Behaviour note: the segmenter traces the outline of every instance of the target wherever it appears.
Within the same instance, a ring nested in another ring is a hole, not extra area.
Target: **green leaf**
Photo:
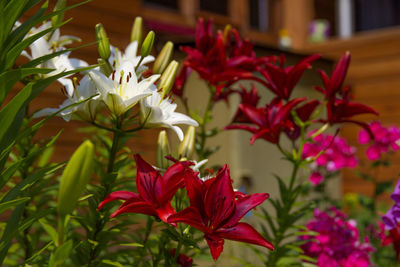
[[[49,265],[51,267],[55,267],[59,266],[65,262],[68,258],[72,250],[73,246],[73,241],[71,240],[69,240],[62,245],[63,246],[58,247],[54,253],[53,252],[50,258]]]
[[[44,219],[40,219],[39,222],[41,225],[45,230],[51,238],[54,243],[57,243],[58,239],[58,235],[57,230]]]
[[[26,5],[29,0],[10,0],[6,6],[4,12],[7,16],[7,20],[5,20],[4,28],[3,29],[6,34],[7,34],[11,31],[14,24],[20,16]]]
[[[123,267],[123,265],[115,261],[110,260],[106,259],[102,260],[102,263],[112,266],[121,267]]]
[[[30,200],[32,198],[28,197],[24,197],[22,198],[16,199],[5,202],[0,203],[0,214],[4,211],[22,203],[24,203]]]
[[[0,189],[4,187],[14,174],[19,168],[24,161],[22,160],[21,160],[14,163],[5,170],[0,176]]]
[[[23,263],[28,264],[32,263],[38,256],[39,256],[50,246],[53,244],[53,241],[51,241],[44,246],[39,251],[34,254]]]
[[[15,216],[18,220],[10,220],[8,221],[6,229],[3,234],[0,244],[0,265],[4,260],[4,258],[7,252],[12,240],[17,234],[22,232],[29,227],[35,222],[41,218],[42,218],[55,211],[52,209],[47,209],[43,211],[39,211],[33,214],[28,218],[21,223],[18,222],[23,212],[24,208],[24,204],[20,204],[23,205],[18,207],[20,208],[17,212],[19,216]]]
[[[5,73],[0,74],[0,105],[2,104],[6,96],[16,83],[25,77],[34,74],[45,74],[49,73],[54,70],[52,69],[38,68],[18,68],[20,69],[16,69],[4,72]]]

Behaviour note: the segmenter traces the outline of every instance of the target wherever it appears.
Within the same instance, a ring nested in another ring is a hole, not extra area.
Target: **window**
[[[382,28],[400,25],[400,0],[355,0],[355,31],[364,31]]]
[[[178,0],[143,0],[143,4],[150,6],[166,8],[171,9],[178,10],[179,6],[178,5]]]
[[[228,0],[200,0],[200,9],[203,11],[205,11],[222,15],[228,15]]]

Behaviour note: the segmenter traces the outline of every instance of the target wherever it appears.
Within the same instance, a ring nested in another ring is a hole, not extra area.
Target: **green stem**
[[[178,257],[180,253],[180,251],[182,247],[182,239],[179,239],[178,245],[174,255],[173,262],[174,266],[177,263]]]
[[[58,247],[61,247],[63,245],[64,241],[65,225],[65,216],[60,216],[58,220]]]
[[[211,86],[209,86],[209,90],[210,94],[208,101],[202,120],[200,124],[200,148],[198,153],[199,159],[200,160],[206,159],[205,154],[205,146],[207,137],[206,132],[206,127],[208,120],[209,115],[213,107],[214,102],[213,101],[214,95],[213,90]]]

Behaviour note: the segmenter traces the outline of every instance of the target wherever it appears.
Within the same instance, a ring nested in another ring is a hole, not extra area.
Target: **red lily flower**
[[[169,217],[167,222],[174,223],[180,222],[188,224],[203,232],[210,249],[213,259],[217,260],[223,249],[224,239],[232,240],[254,244],[266,247],[273,250],[273,245],[268,241],[251,226],[249,224],[238,221],[250,210],[261,204],[270,195],[261,193],[243,196],[243,194],[236,195],[233,189],[227,165],[217,173],[216,177],[205,181],[200,180],[195,172],[188,173],[185,177],[185,185],[190,202],[189,207]]]
[[[319,91],[324,94],[325,98],[327,101],[327,119],[321,122],[327,122],[331,124],[348,122],[360,125],[370,133],[371,137],[373,136],[371,131],[367,123],[362,122],[351,119],[353,116],[363,114],[373,114],[378,115],[378,113],[371,107],[359,103],[351,102],[350,91],[350,87],[343,87],[343,83],[347,73],[351,58],[349,52],[346,52],[341,58],[335,67],[330,78],[323,70],[318,70],[324,85],[324,88],[318,87],[314,87]],[[337,97],[339,93],[340,97]]]
[[[250,144],[253,144],[258,138],[262,138],[272,143],[278,143],[281,132],[287,129],[292,129],[294,124],[290,118],[290,113],[293,108],[301,102],[305,100],[305,98],[296,98],[284,104],[282,100],[276,97],[270,104],[262,108],[257,108],[249,105],[241,104],[240,103],[239,108],[247,118],[251,122],[257,126],[257,127],[245,125],[231,125],[224,128],[227,129],[240,129],[248,131],[254,134],[250,140]]]
[[[242,40],[235,28],[225,32],[219,31],[215,34],[212,29],[212,20],[206,22],[201,18],[197,22],[195,48],[187,46],[180,47],[188,56],[184,61],[183,65],[197,72],[202,79],[206,81],[215,88],[215,96],[214,101],[226,100],[228,95],[234,91],[228,89],[231,85],[242,79],[261,80],[255,77],[252,72],[256,70],[257,65],[270,61],[271,57],[257,58],[253,50],[253,45],[247,40]],[[233,35],[233,43],[231,40]]]
[[[323,70],[318,70],[324,85],[324,88],[317,86],[314,88],[316,89],[325,95],[325,100],[329,100],[336,96],[335,95],[341,91],[345,77],[346,77],[348,68],[349,66],[351,57],[349,52],[346,52],[340,59],[334,69],[330,78]]]
[[[255,87],[253,83],[251,86],[251,90],[249,92],[244,86],[240,85],[241,90],[237,90],[234,92],[237,92],[240,96],[241,100],[241,104],[245,104],[251,106],[256,107],[258,104],[260,97],[258,94],[258,91],[256,87]],[[232,121],[232,122],[243,123],[251,123],[251,122],[243,113],[239,107],[238,109]]]
[[[175,211],[171,205],[171,200],[178,189],[184,186],[184,178],[187,167],[193,163],[189,162],[177,162],[167,169],[163,176],[137,154],[135,157],[137,168],[137,175],[136,182],[138,193],[126,191],[117,191],[110,194],[98,205],[98,210],[102,209],[107,203],[116,200],[126,200],[110,217],[114,217],[123,213],[140,213],[158,217],[166,223],[170,215],[175,213]]]
[[[193,70],[189,67],[185,65],[183,65],[178,75],[177,75],[175,79],[174,84],[171,90],[172,90],[173,94],[178,95],[176,96],[182,97],[183,95],[185,83],[192,71]]]
[[[303,59],[295,65],[293,66],[284,67],[286,59],[284,55],[281,55],[280,60],[280,66],[277,66],[271,63],[266,63],[264,67],[258,67],[258,71],[265,77],[268,82],[269,83],[263,84],[268,88],[280,98],[282,99],[289,100],[291,94],[294,88],[300,79],[305,70],[311,68],[311,63],[320,58],[320,55],[313,55]]]

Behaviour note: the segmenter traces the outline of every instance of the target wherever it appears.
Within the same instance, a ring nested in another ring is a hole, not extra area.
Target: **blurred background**
[[[305,56],[316,53],[322,54],[323,59],[316,63],[314,67],[323,69],[330,73],[335,62],[345,51],[350,51],[352,59],[346,83],[351,85],[355,100],[373,107],[380,113],[379,118],[368,116],[360,117],[364,121],[380,120],[383,125],[399,124],[400,118],[400,1],[396,0],[185,0],[94,0],[84,5],[66,12],[65,18],[74,18],[61,29],[62,34],[70,34],[80,37],[83,44],[95,41],[94,25],[101,22],[107,31],[111,44],[124,50],[129,42],[131,27],[135,16],[142,16],[147,30],[155,30],[157,39],[155,49],[159,51],[166,41],[171,39],[175,44],[174,59],[181,60],[186,56],[179,50],[179,45],[194,45],[194,30],[198,17],[213,18],[215,26],[221,30],[228,23],[237,28],[244,37],[248,37],[255,45],[257,56],[287,54],[289,64],[293,64]],[[275,147],[259,140],[253,147],[249,145],[250,134],[240,131],[228,131],[219,135],[211,141],[210,145],[214,144],[221,145],[221,149],[210,159],[211,164],[230,164],[232,175],[237,185],[246,186],[249,193],[260,191],[269,193],[273,196],[277,191],[273,173],[284,175],[287,169],[285,163],[280,161]],[[66,122],[59,118],[54,118],[37,137],[41,138],[55,134],[60,128],[64,128],[64,132],[58,141],[54,160],[67,160],[82,139],[83,133],[78,132],[77,128],[85,125],[78,122]],[[344,193],[353,192],[369,195],[373,193],[371,185],[357,177],[352,170],[347,170],[328,187],[334,197],[340,198]],[[155,147],[158,130],[146,130],[138,143],[134,139],[131,143],[133,151],[143,153],[147,160],[155,163]],[[214,110],[215,123],[221,128],[229,124],[239,102],[238,97],[233,95],[229,105],[220,102]],[[31,107],[32,110],[49,106],[56,107],[65,99],[57,83],[44,92]],[[186,89],[186,96],[201,109],[208,92],[196,75],[192,75]],[[312,96],[316,92],[311,87],[321,82],[315,70],[306,72],[296,90],[298,95]],[[73,52],[72,56],[86,60],[90,64],[97,64],[97,47],[92,45]],[[347,139],[350,144],[357,147],[358,127],[345,125],[340,134]],[[399,170],[394,163],[391,168],[385,168],[377,174],[380,181],[398,178]],[[267,90],[260,88],[263,98],[272,97]],[[359,148],[358,156],[361,160],[365,159],[365,151]],[[171,142],[177,143],[177,138],[170,134]],[[75,0],[70,0],[69,5],[80,2]],[[393,163],[400,161],[397,155]],[[55,1],[49,1],[54,5]]]

